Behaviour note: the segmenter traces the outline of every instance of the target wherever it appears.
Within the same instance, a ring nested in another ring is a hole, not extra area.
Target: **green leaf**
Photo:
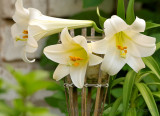
[[[148,57],[142,58],[145,64],[153,71],[156,76],[160,79],[160,67],[159,66],[152,56]]]
[[[143,72],[139,72],[136,78],[135,82],[139,83],[137,82],[139,82],[145,77],[153,73],[152,71],[147,71]]]
[[[83,7],[85,8],[97,6],[103,2],[105,0],[83,0]]]
[[[147,85],[156,85],[160,86],[160,83],[154,82],[150,83],[147,83]]]
[[[123,90],[122,88],[115,88],[111,90],[112,97],[113,96],[116,98],[120,98],[118,97],[122,96]]]
[[[151,116],[159,116],[158,108],[157,107],[155,101],[151,92],[147,86],[143,83],[136,83],[136,85],[143,97],[147,105],[148,109],[149,109],[151,114],[153,115]]]
[[[127,113],[127,116],[136,116],[136,108],[130,108]]]
[[[99,18],[99,21],[101,28],[104,28],[104,22],[105,22],[107,18],[105,18],[100,15],[99,8],[97,6],[97,14]]]
[[[150,22],[146,22],[146,30],[158,27],[160,27],[160,24],[158,24]]]
[[[155,96],[160,98],[160,91],[156,92],[151,93]]]
[[[126,114],[128,110],[129,103],[131,96],[133,85],[136,77],[136,73],[132,70],[133,71],[130,71],[127,73],[123,87],[123,105],[124,111],[123,112],[123,116],[126,116]]]
[[[160,43],[159,41],[156,45],[156,51],[160,49]]]
[[[118,108],[120,105],[122,101],[122,97],[121,97],[117,98],[117,99],[114,103],[110,111],[109,116],[116,116],[116,115]]]
[[[128,24],[132,24],[133,23],[135,19],[134,10],[134,0],[129,0],[129,1],[127,9],[126,17],[126,21]]]
[[[113,80],[112,85],[111,83],[111,88],[118,84],[119,84],[119,83],[124,81],[125,77],[123,77]]]
[[[124,21],[125,19],[125,11],[124,0],[118,0],[117,14],[117,15],[123,19]]]

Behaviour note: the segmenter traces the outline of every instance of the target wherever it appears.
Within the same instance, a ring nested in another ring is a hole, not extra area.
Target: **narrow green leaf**
[[[83,0],[83,7],[85,8],[97,6],[103,2],[105,0]]]
[[[136,83],[140,82],[143,78],[151,74],[155,74],[151,71],[144,71],[146,72],[142,72],[138,73],[138,74],[135,81]]]
[[[125,11],[124,0],[118,0],[117,14],[117,15],[123,19],[124,21],[125,19]]]
[[[142,58],[145,64],[153,71],[156,76],[160,79],[160,67],[159,66],[152,56],[148,57]]]
[[[136,76],[136,72],[135,72],[132,70],[128,72],[126,77],[125,80],[123,87],[123,105],[124,111],[123,112],[123,116],[126,116],[127,110],[128,112],[129,101],[131,97],[132,90],[133,86]]]
[[[159,41],[156,45],[156,51],[160,49],[160,43]]]
[[[127,9],[126,17],[126,21],[128,24],[132,24],[133,23],[135,19],[134,10],[134,0],[129,0],[129,1]]]
[[[146,30],[158,27],[160,27],[160,24],[158,24],[150,22],[146,22]]]
[[[115,79],[112,83],[111,88],[123,81],[124,81],[125,77],[120,77],[122,78]]]
[[[160,91],[156,92],[151,93],[155,96],[160,98]]]
[[[114,103],[110,111],[109,116],[116,116],[116,113],[118,108],[122,101],[122,97],[121,97],[117,98],[117,99]]]
[[[149,110],[152,115],[153,116],[159,116],[158,108],[157,107],[155,101],[151,92],[149,88],[143,83],[136,83],[136,85],[143,97],[146,103]]]
[[[99,18],[99,21],[101,28],[104,28],[104,22],[105,22],[107,18],[105,18],[100,15],[99,8],[97,6],[97,14]]]
[[[147,83],[147,85],[156,85],[160,86],[160,83],[154,82],[152,83]]]
[[[136,116],[136,108],[130,108],[127,113],[127,116]]]

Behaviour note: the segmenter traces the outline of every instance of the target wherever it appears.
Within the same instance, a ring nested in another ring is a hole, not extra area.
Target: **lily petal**
[[[75,86],[79,88],[83,88],[85,76],[87,67],[87,65],[83,65],[85,66],[71,67],[70,70],[71,79]]]
[[[145,57],[150,56],[155,52],[156,48],[155,41],[157,40],[153,37],[151,37],[138,33],[136,35],[135,33],[132,37],[131,36],[132,40],[128,40],[128,52],[134,56],[139,57]]]
[[[64,28],[61,33],[61,38],[60,36],[62,43],[63,44],[69,44],[73,43],[72,37],[70,35],[67,28]]]
[[[127,29],[128,27],[128,26],[124,20],[119,17],[115,15],[113,16],[109,19],[108,19],[104,22],[104,26],[105,30],[104,28],[105,35],[108,37],[106,38],[110,38],[115,34],[119,32]]]
[[[114,50],[116,51],[109,52],[111,53],[105,55],[103,62],[102,60],[101,70],[106,72],[110,75],[114,75],[118,73],[122,68],[125,64],[125,60],[122,58],[120,56],[118,52],[119,51]]]
[[[13,16],[13,20],[18,23],[22,23],[21,24],[23,23],[24,25],[24,22],[28,22],[29,18],[28,19],[29,13],[29,11],[23,7],[23,3],[22,0],[17,0],[15,5],[16,9],[15,14]]]
[[[89,66],[91,66],[96,65],[101,63],[103,59],[101,57],[91,54],[88,56],[90,57],[89,60]]]
[[[57,82],[58,81],[69,74],[70,70],[69,71],[69,66],[63,65],[64,64],[59,64],[55,71],[53,75],[53,80],[54,78]]]
[[[67,60],[69,57],[70,56],[68,52],[67,53],[67,48],[66,48],[61,44],[56,44],[58,45],[53,45],[45,47],[44,49],[44,53],[47,57],[53,61],[54,61],[61,64],[67,64],[68,62],[68,60]]]
[[[21,55],[22,55],[22,59],[27,63],[31,63],[35,62],[35,59],[31,60],[28,59],[26,53],[26,51],[24,50],[22,50]]]
[[[26,52],[31,53],[35,52],[36,51],[38,47],[38,43],[37,42],[33,37],[29,37],[26,45]]]
[[[17,25],[19,24],[14,24],[11,28],[11,33],[13,38],[14,44],[15,47],[19,46],[23,46],[27,43],[24,41],[16,41],[16,39],[17,35],[21,35],[19,34],[23,32],[21,31],[24,29],[20,28],[21,27]]]
[[[113,37],[112,38],[108,40],[105,38],[102,40],[101,40],[94,42],[91,43],[91,47],[93,52],[99,54],[106,54],[106,52],[111,50],[112,51],[116,50],[115,49],[115,44],[116,46],[115,39]],[[115,50],[112,50],[113,49]]]
[[[145,64],[143,63],[142,59],[137,57],[129,56],[127,62],[128,65],[136,72],[137,72],[143,68],[145,68]]]
[[[42,13],[38,10],[34,8],[28,8],[30,15],[29,13],[30,17],[29,15],[30,20],[34,19],[38,19],[41,15],[42,17]]]
[[[136,18],[136,19],[131,26],[132,29],[137,32],[144,32],[145,30],[146,24],[144,20],[137,17]]]
[[[86,38],[83,36],[77,36],[73,38],[74,41],[81,46],[86,50],[87,53],[88,51],[88,47]]]
[[[44,38],[47,32],[44,28],[43,26],[31,25],[29,25],[28,28],[29,32],[29,36],[32,37],[34,37],[35,40],[38,41],[42,38]]]

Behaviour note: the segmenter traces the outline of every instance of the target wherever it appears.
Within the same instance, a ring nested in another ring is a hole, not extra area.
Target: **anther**
[[[27,34],[26,36],[23,36],[24,39],[28,38]]]
[[[125,54],[127,54],[127,50],[124,50]]]
[[[127,49],[127,47],[124,47],[122,48]]]
[[[25,30],[24,29],[23,34],[28,34],[28,32],[29,31]]]
[[[74,66],[78,66],[80,64],[76,62],[75,61]]]

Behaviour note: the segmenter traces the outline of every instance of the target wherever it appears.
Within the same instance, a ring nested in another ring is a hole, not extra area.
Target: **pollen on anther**
[[[25,30],[24,29],[23,34],[28,34],[28,32],[29,31]]]
[[[124,50],[125,53],[127,53],[127,50]]]
[[[127,47],[124,47],[122,48],[127,49]]]
[[[72,56],[69,56],[71,61],[76,61],[76,58]]]
[[[27,34],[26,36],[23,36],[24,39],[28,38]]]

